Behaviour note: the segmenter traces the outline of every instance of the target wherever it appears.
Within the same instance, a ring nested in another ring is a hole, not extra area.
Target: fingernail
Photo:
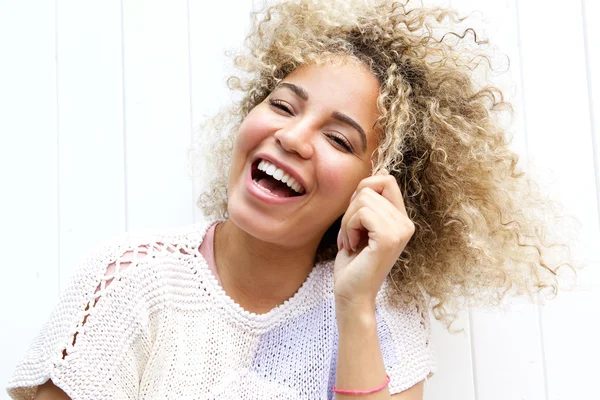
[[[357,193],[355,190],[350,200],[350,202],[352,202],[356,196],[357,194]]]
[[[340,251],[342,247],[343,244],[342,239],[341,230],[339,230],[338,233],[337,239],[337,243],[338,251]]]

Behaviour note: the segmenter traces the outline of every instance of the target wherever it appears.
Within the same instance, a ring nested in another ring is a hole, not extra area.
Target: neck
[[[314,266],[314,257],[318,243],[297,248],[291,248],[261,241],[250,235],[229,220],[216,226],[214,242],[214,251],[216,267],[224,290],[232,299],[246,310],[258,314],[265,313],[284,302],[295,294],[304,282]]]

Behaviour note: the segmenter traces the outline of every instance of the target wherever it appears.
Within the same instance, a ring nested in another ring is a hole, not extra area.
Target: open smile
[[[276,166],[269,161],[258,157],[251,165],[246,181],[246,186],[249,192],[255,197],[270,204],[287,204],[299,200],[306,195],[306,189],[289,173],[283,169]]]

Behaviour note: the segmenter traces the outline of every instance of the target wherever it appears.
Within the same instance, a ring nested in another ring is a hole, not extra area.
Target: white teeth
[[[274,166],[274,165],[265,160],[261,160],[258,165],[258,169],[266,173],[276,179],[284,183],[289,187],[298,193],[302,194],[304,192],[304,188],[292,177],[283,170]]]

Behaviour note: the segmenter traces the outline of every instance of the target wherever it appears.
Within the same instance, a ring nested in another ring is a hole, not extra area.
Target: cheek
[[[365,174],[362,170],[362,166],[357,166],[356,162],[348,157],[328,157],[322,160],[319,176],[320,189],[329,196],[340,199],[341,198],[350,197]]]
[[[240,126],[236,135],[234,144],[230,169],[230,174],[237,176],[243,169],[252,153],[268,135],[269,129],[261,119],[256,117],[256,113],[251,112],[245,119]]]
[[[240,126],[236,139],[235,146],[235,151],[245,152],[254,148],[262,141],[271,134],[272,128],[269,123],[268,119],[261,117],[261,111],[252,111],[244,120]]]

